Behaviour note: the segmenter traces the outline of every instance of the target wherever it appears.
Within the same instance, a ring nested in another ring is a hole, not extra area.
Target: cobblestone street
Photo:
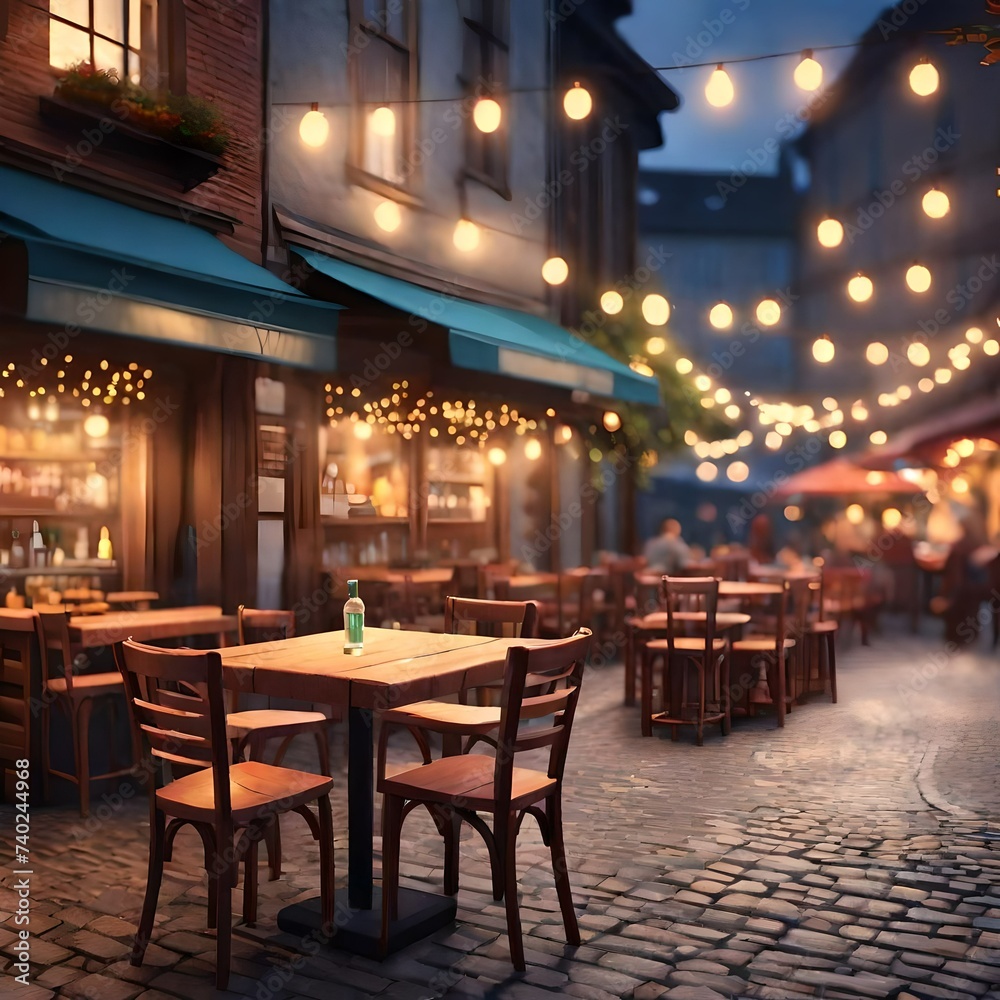
[[[145,885],[148,828],[145,798],[129,800],[108,819],[83,826],[72,807],[36,810],[33,816],[32,987],[0,984],[0,994],[35,999],[54,995],[116,1000],[213,997],[294,998],[552,997],[714,1000],[718,997],[1000,998],[1000,661],[985,648],[946,659],[939,639],[887,633],[841,652],[839,705],[817,698],[795,709],[780,732],[771,716],[737,721],[725,740],[713,726],[699,749],[691,737],[641,739],[637,709],[621,706],[621,666],[588,673],[567,772],[567,847],[584,944],[566,947],[547,855],[534,825],[526,824],[520,840],[519,866],[528,972],[516,975],[509,964],[503,910],[490,896],[486,852],[477,836],[465,830],[458,925],[379,963],[332,950],[306,959],[275,926],[275,914],[287,901],[316,894],[319,877],[314,844],[294,816],[283,822],[285,874],[278,882],[261,881],[261,914],[257,929],[236,928],[231,993],[214,991],[215,941],[205,929],[207,888],[200,873],[201,846],[193,832],[181,833],[162,889],[153,940],[140,970],[125,961]],[[403,883],[441,888],[441,844],[427,815],[414,812],[404,829]],[[6,879],[0,889],[0,950],[5,965],[13,958],[15,893]],[[338,874],[346,874],[345,789],[341,772],[337,792]],[[10,859],[11,810],[1,810],[4,860]],[[342,765],[343,740],[333,739]],[[309,766],[304,746],[296,764]]]

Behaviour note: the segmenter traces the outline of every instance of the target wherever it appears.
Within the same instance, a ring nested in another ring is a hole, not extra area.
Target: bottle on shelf
[[[364,615],[365,607],[363,602],[358,595],[358,580],[348,580],[348,599],[344,606],[344,653],[356,655],[362,653],[364,634]]]

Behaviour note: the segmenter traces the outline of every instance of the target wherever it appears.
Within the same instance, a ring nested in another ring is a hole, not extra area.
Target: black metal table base
[[[381,890],[377,887],[373,892],[372,909],[360,909],[349,906],[346,889],[337,891],[333,934],[323,927],[319,897],[285,907],[278,914],[277,923],[281,931],[321,943],[329,947],[377,959],[381,927]],[[454,922],[457,908],[456,898],[412,889],[399,888],[399,917],[390,927],[388,952],[395,952]]]

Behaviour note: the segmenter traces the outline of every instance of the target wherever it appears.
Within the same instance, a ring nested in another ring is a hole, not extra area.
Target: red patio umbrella
[[[819,495],[867,494],[913,494],[922,492],[919,487],[890,471],[873,471],[865,469],[846,459],[838,458],[795,474],[780,487],[778,495],[784,497],[798,494]]]

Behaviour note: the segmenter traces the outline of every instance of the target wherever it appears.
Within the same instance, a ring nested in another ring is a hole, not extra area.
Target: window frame
[[[177,95],[185,94],[187,87],[186,58],[186,36],[183,0],[157,0],[157,67],[162,87]],[[88,0],[91,28],[86,28],[48,10],[49,24],[55,21],[86,32],[91,40],[91,62],[93,66],[93,40],[95,36],[119,44],[93,30],[95,0]],[[118,0],[124,10],[123,32],[126,41],[122,45],[126,52],[132,51],[127,43],[129,23],[129,0]],[[56,67],[49,62],[49,72],[56,77],[62,77],[67,71],[67,67]],[[127,57],[124,79],[128,79]],[[7,1],[0,0],[0,8]]]
[[[479,78],[489,79],[496,87],[488,94],[500,101],[503,111],[500,127],[493,133],[485,134],[477,129],[470,114],[467,121],[463,174],[468,178],[486,186],[510,202],[513,197],[509,184],[509,124],[510,102],[508,94],[511,26],[509,0],[479,0],[483,12],[489,10],[490,18],[463,17],[463,64],[459,79],[470,103],[482,96],[489,96],[476,90],[478,82],[465,63],[465,46],[472,38],[478,42],[477,70]],[[480,166],[488,158],[487,151],[492,143],[495,172]],[[502,73],[497,72],[498,61],[502,63]],[[496,59],[498,52],[502,54],[501,60]]]
[[[349,182],[363,187],[404,204],[417,205],[420,200],[412,193],[421,168],[415,166],[406,170],[407,154],[412,151],[417,125],[419,82],[418,34],[419,20],[419,0],[405,0],[402,10],[405,21],[405,42],[379,28],[364,16],[364,0],[348,0],[348,78],[352,99],[345,174]],[[368,34],[407,56],[408,80],[407,93],[400,116],[404,170],[403,180],[399,184],[364,169],[366,115],[370,102],[364,102],[360,87],[359,48],[353,40]]]

